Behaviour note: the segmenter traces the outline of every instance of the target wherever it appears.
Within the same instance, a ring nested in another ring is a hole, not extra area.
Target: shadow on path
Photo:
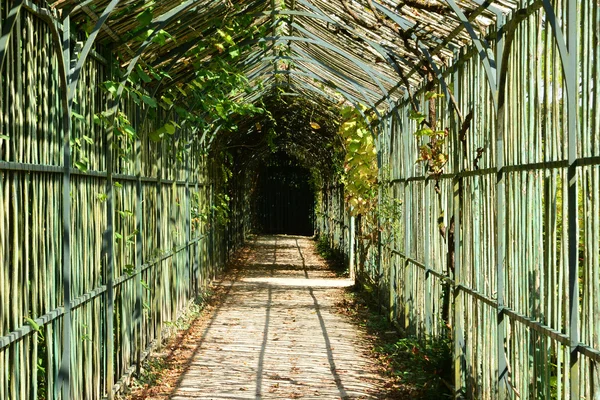
[[[368,350],[360,338],[359,329],[336,311],[335,304],[343,295],[343,288],[352,285],[352,281],[335,277],[315,251],[313,242],[309,238],[289,236],[262,236],[248,245],[249,249],[220,284],[226,293],[212,315],[188,344],[196,347],[185,362],[177,383],[166,397],[176,400],[203,399],[294,399],[298,398],[345,399],[373,399],[382,381],[377,374],[374,362],[367,357]]]

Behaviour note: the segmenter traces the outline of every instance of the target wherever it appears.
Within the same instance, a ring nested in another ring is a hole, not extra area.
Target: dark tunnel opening
[[[272,234],[288,234],[310,236],[314,235],[315,192],[310,182],[311,174],[309,170],[290,162],[284,163],[280,161],[260,168],[255,203],[255,216],[256,220],[255,227],[257,233]]]
[[[271,95],[261,100],[260,105],[266,111],[251,118],[241,118],[236,121],[235,127],[224,132],[212,148],[212,154],[221,159],[227,170],[229,201],[233,221],[245,221],[230,227],[241,237],[250,234],[282,234],[312,236],[318,233],[317,216],[323,188],[334,184],[342,167],[344,151],[341,138],[338,132],[340,119],[339,108],[333,104],[325,105],[314,100],[275,91]]]

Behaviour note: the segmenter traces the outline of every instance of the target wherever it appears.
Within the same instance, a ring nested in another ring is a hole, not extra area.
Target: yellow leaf
[[[321,127],[318,123],[314,122],[310,122],[311,127],[316,130],[321,128]]]

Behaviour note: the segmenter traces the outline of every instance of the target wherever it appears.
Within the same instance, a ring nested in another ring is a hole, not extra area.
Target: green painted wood
[[[546,11],[534,11],[507,21],[512,37],[496,49],[501,84],[501,111],[496,115],[484,67],[475,55],[466,52],[456,56],[460,61],[449,70],[453,77],[451,87],[462,116],[474,109],[474,117],[463,144],[457,134],[460,124],[456,114],[443,108],[440,121],[451,130],[448,143],[451,160],[441,179],[442,195],[423,189],[432,183],[415,164],[418,140],[409,136],[416,129],[405,116],[410,108],[407,102],[398,104],[398,117],[388,116],[397,127],[391,142],[400,151],[386,149],[388,162],[401,167],[393,173],[388,186],[402,185],[402,195],[394,192],[394,197],[402,200],[404,238],[392,253],[382,250],[383,266],[392,265],[398,277],[394,302],[397,312],[393,317],[408,332],[437,335],[440,316],[433,313],[434,323],[429,327],[427,310],[438,300],[442,283],[446,279],[445,258],[448,243],[440,239],[430,219],[443,207],[446,228],[453,213],[455,219],[455,270],[451,282],[454,292],[451,316],[457,393],[468,398],[536,398],[592,396],[599,382],[594,357],[588,358],[584,343],[596,342],[598,326],[590,320],[598,317],[598,222],[597,197],[598,160],[583,161],[598,154],[597,137],[598,116],[593,114],[590,107],[597,103],[594,86],[598,79],[598,68],[587,54],[597,51],[597,37],[585,33],[598,26],[598,4],[584,0],[578,3],[577,33],[566,34],[566,41],[575,36],[580,43],[571,45],[582,62],[576,67],[563,68],[561,52],[551,24],[541,30],[539,22]],[[557,100],[566,92],[567,80],[578,76],[582,84],[578,111]],[[553,5],[561,30],[570,25],[565,21],[570,4],[559,2]],[[320,225],[327,235],[333,233],[332,226],[321,221]],[[367,268],[367,279],[375,280],[378,274]],[[392,285],[394,273],[389,273],[388,285]],[[572,295],[575,275],[577,296]],[[477,148],[482,148],[481,157],[477,157]],[[441,274],[425,274],[431,269]],[[334,213],[329,219],[341,218]],[[578,126],[573,130],[573,118]]]
[[[156,195],[161,192],[169,205],[180,202],[181,206],[169,206],[160,232],[165,238],[173,231],[185,232],[190,211],[185,202],[186,187],[196,187],[205,205],[210,207],[204,188],[209,184],[207,163],[199,159],[193,161],[199,167],[191,174],[175,161],[175,153],[164,148],[165,179],[157,179],[153,156],[147,151],[154,146],[143,133],[140,138],[139,153],[126,160],[119,158],[115,149],[107,154],[102,151],[107,145],[105,133],[93,123],[93,115],[109,106],[108,100],[97,85],[108,78],[109,70],[94,57],[82,64],[78,84],[71,93],[74,99],[73,110],[84,117],[74,120],[64,106],[65,86],[63,54],[57,47],[57,26],[28,13],[20,13],[6,47],[7,61],[0,77],[0,124],[3,134],[11,126],[10,141],[0,141],[0,258],[5,266],[0,273],[0,398],[103,398],[118,390],[156,343],[164,325],[178,317],[187,305],[205,287],[191,287],[192,278],[206,286],[223,266],[206,263],[192,271],[186,268],[186,259],[198,248],[198,257],[206,257],[206,236],[211,228],[203,221],[187,240],[182,236],[159,243],[154,240]],[[136,107],[131,99],[123,99],[120,106],[132,121],[136,121]],[[113,221],[114,241],[107,243],[105,234],[112,208],[116,211]],[[82,155],[88,158],[89,171],[81,172],[73,165]],[[104,278],[108,252],[113,254],[113,273]],[[166,277],[166,282],[154,285],[152,275]],[[158,295],[169,301],[152,309]],[[163,251],[162,262],[152,262],[157,256],[156,250]],[[81,147],[74,148],[68,139],[81,140]],[[151,291],[142,290],[141,281],[150,282]],[[40,328],[39,333],[24,317],[30,317]],[[112,191],[112,206],[107,207],[106,195]],[[222,256],[221,243],[215,242],[215,252]],[[120,216],[127,210],[139,217]],[[152,311],[162,318],[149,318]],[[84,135],[92,139],[91,144],[83,140]],[[113,351],[105,351],[112,341]],[[62,231],[69,233],[63,241]],[[113,312],[108,308],[112,298]],[[141,214],[145,223],[138,222]]]
[[[505,69],[505,83],[497,95],[504,96],[504,108],[495,112],[485,66],[475,51],[459,51],[438,74],[448,81],[462,115],[475,114],[463,144],[458,135],[461,119],[444,100],[438,100],[439,122],[450,131],[447,145],[451,159],[439,182],[439,194],[420,164],[415,164],[419,140],[410,135],[417,127],[408,117],[408,102],[401,102],[380,122],[381,165],[390,164],[390,183],[380,196],[400,200],[397,232],[381,232],[381,241],[364,255],[368,263],[358,275],[377,282],[390,317],[409,332],[425,337],[444,334],[441,310],[444,284],[451,284],[451,309],[447,319],[453,330],[456,391],[468,398],[592,397],[600,383],[598,367],[600,294],[600,151],[598,102],[600,45],[596,33],[600,25],[597,0],[559,1],[531,4],[505,22],[515,21],[513,44],[508,45],[508,29],[493,45],[499,70]],[[194,204],[210,207],[220,184],[211,161],[192,155],[183,166],[166,146],[151,143],[142,131],[134,154],[120,159],[115,149],[107,154],[107,136],[93,122],[93,115],[110,103],[96,85],[111,74],[97,57],[84,58],[72,106],[84,119],[71,119],[63,101],[68,67],[56,39],[66,24],[48,23],[51,18],[22,11],[6,23],[11,7],[3,7],[3,66],[0,78],[0,129],[11,140],[0,140],[0,260],[4,266],[0,271],[0,398],[102,398],[121,388],[149,349],[168,332],[168,323],[180,315],[185,306],[215,275],[243,235],[243,223],[216,230],[203,222],[192,222]],[[318,226],[334,245],[350,252],[353,232],[343,200],[343,190],[333,181],[325,194]],[[145,122],[146,111],[125,97],[115,105],[139,126],[154,129],[165,115]],[[440,237],[436,220],[442,211],[446,229],[455,218],[454,242]],[[80,150],[62,146],[66,139],[81,139],[91,137],[94,144],[83,142]],[[319,91],[290,76],[288,84],[308,93]],[[73,164],[82,154],[89,159],[89,171],[78,171]],[[455,250],[454,272],[448,271],[447,256],[451,244]],[[356,84],[350,88],[365,97],[375,88]],[[24,320],[28,316],[41,327],[39,332]],[[243,215],[242,204],[234,205],[233,215]],[[112,221],[113,239],[103,236]],[[107,276],[107,253],[114,262]],[[340,70],[339,80],[355,79]],[[417,92],[418,103],[425,104],[422,92]],[[158,27],[167,15],[153,21]],[[356,231],[365,228],[357,218]],[[241,182],[234,192],[245,191]],[[301,57],[311,59],[308,49]]]

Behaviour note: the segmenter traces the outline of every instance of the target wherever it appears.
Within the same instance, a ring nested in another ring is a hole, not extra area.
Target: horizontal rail
[[[113,287],[116,287],[133,278],[142,272],[182,251],[196,243],[208,237],[208,234],[204,234],[173,250],[147,263],[143,264],[131,273],[120,276],[114,280]],[[0,337],[0,351],[36,330],[31,325],[26,324],[11,332],[4,336]],[[98,297],[104,293],[107,289],[106,285],[102,285],[74,299],[71,304],[71,311]],[[57,319],[64,314],[64,306],[60,306],[38,318],[33,320],[40,327],[45,325]]]
[[[426,267],[425,264],[414,259],[395,249],[385,246],[389,250],[393,253],[405,259],[407,265],[412,264],[425,271],[425,273],[434,275],[443,281],[453,286],[455,290],[461,291],[494,308],[498,308],[498,304],[496,300],[462,284],[458,284],[452,279],[439,272]],[[498,310],[499,314],[505,315],[512,320],[520,323],[550,338],[555,340],[565,346],[570,346],[570,336],[554,329],[538,321],[532,319],[507,307],[503,307]],[[579,343],[575,350],[586,357],[596,362],[600,362],[600,351],[589,346],[583,343]]]
[[[550,337],[555,340],[566,346],[570,346],[570,336],[561,332],[551,328],[539,322],[527,317],[508,308],[502,308],[501,312],[514,320],[518,321],[527,326],[538,332]],[[580,346],[584,346],[582,343]]]
[[[484,294],[476,290],[462,284],[455,284],[454,286],[456,290],[462,291],[468,294],[482,302],[496,309],[498,306],[497,300],[487,296]]]
[[[600,362],[600,351],[596,349],[590,347],[590,346],[580,343],[577,347],[577,351],[587,357],[597,362]]]
[[[490,168],[471,170],[454,173],[447,173],[435,176],[434,175],[410,177],[411,178],[398,178],[387,181],[388,184],[401,183],[442,179],[450,179],[468,177],[490,175],[502,173],[503,174],[514,172],[533,171],[553,169],[568,168],[569,164],[568,160],[561,160],[557,161],[551,161],[518,165],[508,165],[498,170],[497,168]],[[574,163],[576,167],[595,166],[600,166],[600,156],[593,156],[578,158]]]
[[[57,174],[64,174],[64,169],[60,166],[44,165],[23,163],[0,161],[0,171],[34,172]],[[148,177],[139,177],[135,175],[119,174],[112,174],[113,179],[116,180],[137,181],[139,178],[142,182],[149,183],[176,184],[181,186],[186,185],[196,185],[205,187],[213,185],[211,183],[192,182],[181,180],[173,180]],[[107,178],[107,173],[100,171],[89,171],[85,172],[72,168],[70,172],[71,175],[87,177],[92,177]]]

